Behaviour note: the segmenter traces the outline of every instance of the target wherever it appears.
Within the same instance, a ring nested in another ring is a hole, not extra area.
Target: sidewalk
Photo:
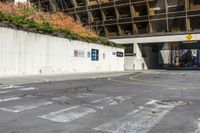
[[[118,76],[127,75],[133,73],[133,71],[123,71],[121,72],[112,72],[94,73],[86,73],[68,74],[50,75],[36,75],[18,76],[10,76],[0,77],[0,86],[11,85],[16,85],[25,84],[34,83],[49,82],[62,81],[67,80],[71,80],[88,79],[103,78],[110,77],[114,77]]]

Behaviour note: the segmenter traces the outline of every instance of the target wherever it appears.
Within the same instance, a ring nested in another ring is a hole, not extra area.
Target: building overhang
[[[142,43],[146,43],[144,44],[152,43],[156,43],[173,42],[184,42],[188,43],[198,41],[200,41],[200,33],[196,34],[196,33],[194,34],[189,34],[173,35],[157,36],[144,37],[140,37],[126,38],[114,39],[110,39],[110,41],[115,43],[118,44],[126,44],[139,43],[137,44]]]

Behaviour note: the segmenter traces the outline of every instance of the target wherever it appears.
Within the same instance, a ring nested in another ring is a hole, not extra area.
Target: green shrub
[[[37,32],[41,33],[45,33],[52,34],[54,29],[53,28],[48,22],[44,22],[46,23],[39,24],[36,26]]]
[[[74,40],[78,40],[79,39],[79,35],[69,29],[68,29],[64,30],[64,31],[66,38]]]

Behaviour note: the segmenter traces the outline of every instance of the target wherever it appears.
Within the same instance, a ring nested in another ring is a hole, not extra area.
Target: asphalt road
[[[15,128],[21,133],[200,133],[200,71],[145,71],[123,76],[106,78],[94,79],[72,80],[40,83],[12,86],[0,86],[0,133],[11,133]]]

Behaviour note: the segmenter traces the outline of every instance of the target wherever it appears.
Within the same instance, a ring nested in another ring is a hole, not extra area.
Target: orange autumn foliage
[[[50,23],[56,27],[59,28],[64,28],[71,29],[76,33],[77,33],[81,36],[88,36],[97,37],[96,33],[89,28],[83,26],[81,22],[77,21],[75,21],[72,17],[68,16],[67,17],[64,13],[60,12],[56,12],[58,13],[54,13],[50,15]]]
[[[78,21],[75,21],[72,17],[65,14],[61,12],[49,13],[39,10],[41,9],[36,8],[29,3],[18,4],[6,3],[1,3],[0,1],[0,12],[2,12],[19,16],[23,16],[27,18],[28,19],[33,19],[34,21],[38,23],[42,23],[47,22],[55,28],[68,29],[69,29],[80,36],[81,37],[94,37],[94,38],[98,37],[96,33],[91,29],[82,25],[82,23]]]

